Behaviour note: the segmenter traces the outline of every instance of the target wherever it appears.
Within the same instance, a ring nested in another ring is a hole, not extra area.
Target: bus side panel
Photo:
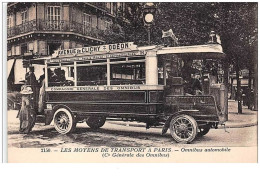
[[[118,102],[125,103],[129,102],[136,103],[144,103],[147,101],[146,98],[146,92],[144,91],[111,91],[105,92],[107,91],[103,91],[101,92],[48,92],[48,97],[47,101],[50,102],[69,102],[67,103],[76,102],[88,102],[88,103],[92,102],[96,103],[107,102]]]
[[[71,111],[77,114],[84,115],[88,115],[119,116],[121,117],[126,116],[134,116],[132,117],[141,116],[154,116],[163,111],[163,91],[103,91],[101,92],[47,92],[47,104],[51,104],[54,106],[58,104],[63,104],[70,108]]]
[[[167,96],[166,98],[165,109],[167,114],[173,114],[177,112],[182,112],[188,114],[192,116],[198,121],[208,121],[206,122],[213,121],[219,121],[218,117],[218,113],[216,108],[216,104],[213,96]]]

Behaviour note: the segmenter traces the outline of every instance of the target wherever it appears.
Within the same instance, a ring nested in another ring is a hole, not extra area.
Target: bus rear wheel
[[[180,115],[175,117],[171,120],[170,127],[170,132],[174,140],[179,143],[179,142],[184,143],[188,143],[192,142],[195,138],[198,132],[198,127],[197,123],[193,117],[186,115]]]
[[[76,122],[72,114],[68,109],[64,108],[59,108],[54,114],[53,118],[54,120],[54,126],[57,131],[62,134],[66,134],[71,133],[76,129]]]
[[[106,118],[104,117],[89,117],[86,121],[87,125],[92,129],[97,129],[101,127],[105,124]]]

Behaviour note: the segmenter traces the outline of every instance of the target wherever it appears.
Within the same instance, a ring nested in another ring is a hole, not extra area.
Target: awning
[[[10,59],[12,60],[8,60],[7,63],[7,76],[8,78],[10,74],[12,69],[13,69],[13,68],[15,64],[15,59]]]

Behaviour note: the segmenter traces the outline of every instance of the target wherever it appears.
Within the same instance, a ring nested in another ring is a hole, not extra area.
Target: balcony
[[[38,20],[33,20],[22,24],[15,26],[11,28],[8,28],[7,33],[7,37],[9,38],[31,32],[40,31],[51,32],[55,31],[62,32],[68,32],[77,33],[86,36],[88,36],[102,40],[106,40],[106,35],[108,30],[101,30],[96,28],[83,26],[83,24],[75,22],[64,21],[62,20],[58,21]],[[116,36],[116,34],[112,32],[109,32],[112,34]]]

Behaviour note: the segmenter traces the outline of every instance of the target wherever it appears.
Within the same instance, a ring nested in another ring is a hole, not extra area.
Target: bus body
[[[198,46],[174,47],[153,46],[139,47],[131,43],[122,43],[79,48],[56,51],[51,58],[45,60],[45,101],[44,106],[45,124],[49,124],[53,121],[56,130],[60,133],[64,134],[73,132],[78,122],[85,122],[92,128],[98,128],[104,125],[106,120],[138,121],[146,123],[146,127],[157,126],[163,126],[162,131],[163,135],[169,128],[173,138],[178,142],[191,142],[195,137],[204,135],[213,127],[217,128],[219,121],[220,109],[218,104],[216,104],[215,97],[208,92],[206,95],[200,94],[190,94],[185,92],[185,79],[180,75],[185,74],[185,68],[183,65],[184,59],[187,63],[193,59],[219,60],[224,58],[221,45],[217,44],[202,45]],[[184,72],[182,74],[180,68],[184,68]]]

